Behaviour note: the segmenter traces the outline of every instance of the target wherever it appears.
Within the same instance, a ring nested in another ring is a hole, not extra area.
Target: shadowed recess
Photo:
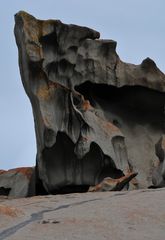
[[[151,89],[139,86],[126,86],[118,88],[113,86],[109,86],[105,84],[95,84],[88,82],[84,83],[74,88],[83,95],[87,99],[88,99],[95,108],[98,103],[103,110],[107,110],[106,107],[110,109],[108,110],[111,112],[123,119],[123,121],[129,121],[129,124],[134,124],[134,122],[145,125],[149,124],[156,129],[160,129],[164,131],[164,112],[165,98],[165,94]],[[120,126],[120,120],[118,123],[117,119],[111,119],[113,123]],[[105,107],[103,106],[105,102]]]
[[[86,82],[74,88],[83,95],[85,98],[89,100],[92,105],[97,109],[101,110],[106,120],[111,122],[119,128],[125,136],[125,140],[128,151],[128,156],[132,164],[139,174],[138,175],[139,178],[143,179],[144,185],[138,187],[146,187],[151,184],[151,173],[153,165],[157,158],[155,152],[155,145],[158,141],[165,130],[164,115],[165,98],[165,94],[158,91],[143,87],[139,86],[126,86],[119,88],[113,86],[109,86],[104,84],[93,84],[89,82]]]
[[[104,155],[102,151],[98,145],[93,142],[90,147],[90,151],[81,159],[78,159],[74,151],[75,144],[71,140],[66,134],[62,132],[58,132],[55,144],[50,148],[46,147],[43,151],[43,157],[45,165],[45,169],[48,177],[48,182],[47,187],[49,192],[54,193],[82,192],[87,191],[90,185],[94,185],[98,183],[108,176],[113,178],[117,178],[122,176],[123,174],[120,170],[116,169],[113,161],[108,156]]]

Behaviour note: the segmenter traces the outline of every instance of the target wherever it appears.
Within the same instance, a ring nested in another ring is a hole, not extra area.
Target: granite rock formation
[[[32,240],[36,239],[43,240],[52,240],[56,239],[61,240],[67,239],[68,240],[107,240],[111,239],[120,240],[163,240],[165,235],[165,209],[164,205],[165,193],[165,188],[160,189],[150,189],[120,192],[84,193],[75,193],[64,195],[58,195],[36,196],[31,198],[11,199],[10,200],[0,196],[0,240]]]
[[[88,191],[91,192],[97,192],[114,191],[119,191],[123,189],[133,178],[137,176],[137,173],[130,173],[126,175],[116,179],[110,178],[112,177],[107,177],[103,179],[100,183],[94,186],[91,186]]]
[[[156,154],[159,160],[157,164],[156,164],[152,175],[153,175],[152,179],[153,183],[153,188],[154,186],[157,187],[164,187],[165,185],[165,136],[163,135],[158,142],[155,147],[156,151]]]
[[[116,53],[116,42],[112,40],[104,40],[99,38],[100,34],[96,31],[88,28],[70,24],[65,24],[58,20],[49,20],[45,21],[39,20],[22,11],[15,15],[15,35],[19,53],[19,63],[22,80],[25,90],[31,102],[33,111],[37,145],[37,158],[36,163],[37,177],[44,189],[49,193],[87,191],[90,186],[94,186],[102,182],[104,178],[119,179],[134,172],[138,172],[138,176],[131,184],[136,188],[144,188],[154,185],[154,187],[163,186],[165,177],[164,156],[164,148],[161,143],[165,127],[164,115],[165,93],[165,76],[157,67],[153,60],[147,58],[139,65],[124,63]]]
[[[9,171],[0,170],[0,195],[12,197],[18,197],[16,198],[22,197],[26,197],[35,195],[36,190],[35,189],[35,172],[34,168],[30,167],[24,167],[22,168],[18,168],[7,170]]]

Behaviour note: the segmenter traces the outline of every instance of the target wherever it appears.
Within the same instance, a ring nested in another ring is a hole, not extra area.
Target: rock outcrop
[[[2,195],[12,197],[26,197],[30,196],[35,195],[36,190],[35,189],[35,169],[31,167],[24,167],[22,168],[18,168],[7,170],[9,171],[0,170],[0,195]]]
[[[161,148],[163,159],[156,153],[155,146],[163,135],[165,128],[164,114],[165,94],[165,76],[157,67],[153,60],[147,58],[139,65],[124,63],[116,53],[116,41],[99,39],[100,35],[97,31],[88,28],[70,24],[65,24],[58,20],[49,20],[45,21],[39,20],[24,12],[20,12],[15,15],[15,35],[19,53],[19,63],[22,80],[25,90],[32,104],[35,126],[37,146],[37,175],[47,193],[87,191],[90,186],[94,186],[102,182],[104,178],[119,179],[128,174],[138,172],[137,178],[131,183],[136,188],[145,188],[151,185],[164,186],[165,169],[162,164],[164,160],[164,149]]]
[[[36,239],[45,240],[52,240],[56,239],[61,240],[65,239],[70,240],[76,239],[77,240],[107,240],[111,239],[118,240],[163,240],[165,235],[165,210],[164,206],[165,192],[165,188],[160,189],[153,189],[119,192],[74,193],[75,194],[38,196],[28,198],[16,199],[10,199],[10,200],[0,197],[0,240],[31,240]]]

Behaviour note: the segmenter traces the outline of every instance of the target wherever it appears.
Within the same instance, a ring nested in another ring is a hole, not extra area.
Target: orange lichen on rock
[[[104,178],[104,180],[100,183],[95,186],[91,186],[89,189],[89,192],[106,191],[115,191],[122,190],[125,185],[129,183],[132,179],[136,177],[137,173],[131,172],[124,176],[116,179],[113,179],[109,177]]]
[[[119,128],[115,126],[115,125],[110,122],[106,122],[106,123],[105,127],[111,131],[114,132],[119,132]]]
[[[33,172],[33,168],[31,167],[23,167],[21,168],[17,168],[8,170],[8,172],[14,172],[23,174],[25,176],[30,180],[32,176]]]
[[[24,213],[20,210],[19,210],[16,208],[4,205],[0,205],[0,215],[3,214],[1,215],[6,215],[12,217],[17,217],[23,214]]]
[[[42,100],[49,100],[51,97],[52,96],[54,95],[55,89],[56,89],[60,86],[56,83],[54,83],[49,81],[48,85],[40,86],[38,90],[37,91],[37,96]]]
[[[0,175],[6,172],[5,170],[0,170]]]
[[[93,108],[88,100],[84,100],[82,105],[82,109],[85,111],[89,110]]]
[[[50,95],[48,86],[44,86],[40,87],[37,91],[37,95],[40,99],[47,100],[50,98]]]

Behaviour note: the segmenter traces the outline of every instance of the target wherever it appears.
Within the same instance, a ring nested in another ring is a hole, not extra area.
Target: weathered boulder
[[[37,174],[47,192],[51,193],[79,191],[86,191],[90,185],[97,185],[107,177],[118,179],[127,174],[134,171],[138,172],[136,187],[143,188],[152,185],[152,174],[157,157],[155,153],[155,145],[163,134],[164,130],[165,76],[157,67],[153,60],[147,58],[139,65],[124,63],[116,53],[116,41],[99,39],[100,35],[97,31],[88,28],[70,24],[65,24],[58,20],[49,20],[45,21],[39,20],[22,11],[15,15],[15,35],[19,53],[19,63],[22,80],[25,90],[32,104],[35,126],[37,145]]]
[[[155,147],[155,151],[158,158],[158,160],[159,161],[155,162],[155,167],[153,171],[152,182],[153,180],[153,186],[150,187],[164,187],[165,185],[165,136],[164,134],[156,144]]]
[[[35,171],[33,167],[21,167],[23,168],[18,168],[7,170],[9,171],[0,170],[0,195],[5,195],[11,197],[25,197],[35,195]]]
[[[108,177],[104,178],[102,182],[94,186],[91,186],[88,191],[91,192],[97,192],[114,191],[121,191],[133,178],[137,176],[137,173],[128,173],[128,174],[119,178],[115,179]]]

